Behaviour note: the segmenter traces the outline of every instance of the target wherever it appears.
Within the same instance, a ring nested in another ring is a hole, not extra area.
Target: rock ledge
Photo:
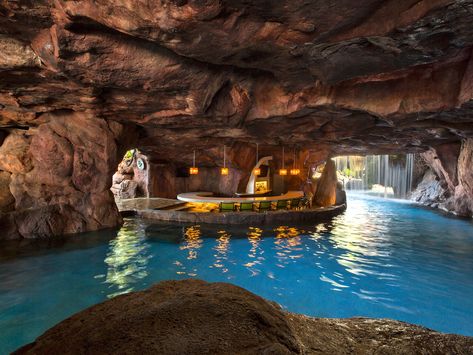
[[[76,314],[47,331],[34,342],[19,349],[14,354],[136,354],[158,353],[163,354],[337,354],[473,354],[473,338],[455,335],[438,333],[428,329],[392,320],[359,318],[345,319],[320,319],[284,312],[277,305],[234,285],[223,283],[209,283],[199,280],[164,281],[144,291],[127,294],[94,306]]]

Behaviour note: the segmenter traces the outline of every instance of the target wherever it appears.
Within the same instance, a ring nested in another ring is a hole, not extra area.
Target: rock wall
[[[464,139],[461,144],[443,144],[429,150],[421,155],[427,167],[422,180],[412,194],[412,200],[431,207],[441,209],[445,211],[453,213],[459,216],[469,217],[473,217],[473,139]]]
[[[128,142],[133,138],[133,130],[118,123],[99,119],[88,113],[65,113],[47,114],[40,116],[38,127],[27,130],[11,130],[0,148],[0,212],[0,239],[43,237],[88,231],[117,226],[121,220],[110,189],[112,176]]]

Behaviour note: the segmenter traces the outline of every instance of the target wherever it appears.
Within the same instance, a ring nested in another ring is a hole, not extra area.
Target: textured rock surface
[[[390,320],[376,320],[364,318],[340,319],[320,319],[284,312],[275,304],[267,301],[239,287],[223,283],[208,283],[199,280],[164,281],[145,291],[120,296],[101,304],[96,305],[69,318],[47,331],[34,342],[18,350],[14,354],[53,354],[57,353],[78,354],[154,353],[165,354],[346,354],[469,354],[473,352],[473,338],[438,333],[421,327]]]
[[[112,181],[104,177],[112,175],[117,165],[117,157],[124,152],[117,143],[122,138],[124,127],[120,124],[106,121],[87,114],[79,113],[71,114],[49,114],[47,120],[36,128],[23,132],[10,134],[0,148],[5,158],[1,163],[2,175],[10,174],[9,191],[14,199],[15,210],[7,214],[0,215],[0,219],[7,230],[17,229],[19,235],[28,238],[74,233],[116,226],[121,220],[109,188]],[[1,238],[19,237],[15,234],[2,234]],[[10,196],[4,191],[2,195],[7,195],[7,201]]]
[[[180,157],[185,147],[207,148],[225,141],[258,141],[273,145],[282,143],[310,145],[317,149],[324,145],[337,152],[371,151],[424,150],[435,144],[472,135],[471,110],[473,63],[471,59],[473,4],[465,0],[385,1],[363,0],[356,5],[342,0],[333,3],[296,1],[139,1],[135,0],[107,1],[42,1],[2,2],[1,10],[5,16],[0,23],[3,44],[15,50],[6,51],[0,62],[3,80],[0,86],[2,107],[0,123],[34,125],[38,113],[63,109],[90,110],[99,117],[135,123],[146,127],[141,148],[157,151],[163,157]]]
[[[422,181],[412,195],[412,199],[424,205],[441,209],[445,211],[454,213],[460,216],[473,217],[473,175],[472,171],[473,163],[473,139],[467,139],[461,144],[447,144],[441,145],[422,154],[422,156],[428,167]]]
[[[138,132],[140,138],[132,143],[118,142],[127,148],[139,148],[161,167],[162,177],[172,185],[174,169],[191,164],[192,150],[197,149],[199,167],[212,168],[221,163],[221,148],[225,143],[229,148],[228,161],[240,190],[254,156],[254,143],[259,142],[262,155],[274,155],[282,146],[298,146],[304,174],[312,163],[336,154],[420,152],[473,137],[473,26],[473,0],[360,0],[354,5],[352,1],[258,0],[254,1],[226,0],[189,1],[163,0],[80,0],[76,1],[54,0],[2,0],[0,6],[0,144],[1,170],[12,174],[10,186],[17,212],[30,208],[47,208],[69,216],[69,206],[83,217],[76,214],[72,228],[39,228],[41,235],[60,231],[89,229],[112,224],[114,211],[106,209],[97,214],[89,204],[95,199],[102,205],[110,199],[103,192],[110,186],[109,164],[118,160],[110,141],[120,136],[117,123],[131,127],[124,136]],[[92,117],[99,121],[81,139],[72,140],[51,121],[56,116],[64,117],[71,135],[83,133],[80,117]],[[72,177],[66,179],[71,170],[71,161],[48,157],[53,151],[72,159]],[[181,187],[154,186],[167,196]],[[45,182],[41,192],[39,182],[29,194],[33,177]],[[96,165],[100,181],[89,174],[95,170],[80,167]],[[92,156],[104,139],[101,158]],[[461,183],[465,190],[454,193],[468,197],[468,184]],[[83,193],[85,197],[78,201],[73,190]],[[106,215],[106,221],[93,221]],[[1,217],[9,222],[13,216]]]
[[[149,163],[147,157],[135,151],[131,156],[125,156],[118,166],[117,172],[112,176],[112,185],[111,190],[116,199],[127,199],[141,197],[148,197],[149,190],[148,185],[148,177]],[[137,165],[138,158],[144,162],[144,169],[140,170]]]
[[[331,206],[335,204],[337,199],[337,185],[338,181],[336,167],[334,161],[330,158],[326,163],[322,174],[320,178],[317,183],[315,194],[313,200],[313,205],[318,206]]]

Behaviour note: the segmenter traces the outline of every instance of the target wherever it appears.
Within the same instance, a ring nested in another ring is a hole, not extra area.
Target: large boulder
[[[326,162],[324,170],[318,182],[316,191],[314,197],[313,201],[313,205],[317,206],[326,207],[335,205],[337,198],[337,194],[336,194],[338,179],[337,180],[336,167],[334,162],[331,158]]]
[[[14,354],[217,354],[431,354],[471,354],[473,350],[473,338],[438,333],[425,328],[390,320],[377,320],[364,318],[342,319],[319,319],[285,312],[277,305],[234,285],[223,283],[209,283],[198,280],[164,281],[146,290],[120,296],[82,311],[55,326],[31,343],[17,350]]]

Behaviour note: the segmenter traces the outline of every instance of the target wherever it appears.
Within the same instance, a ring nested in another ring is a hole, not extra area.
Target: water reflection
[[[231,235],[224,230],[220,230],[218,233],[218,237],[216,240],[216,245],[213,249],[217,252],[214,254],[215,260],[213,267],[221,269],[222,273],[228,272],[228,268],[225,266],[225,262],[227,262],[227,254],[230,242]]]
[[[146,242],[146,238],[143,230],[132,223],[126,225],[118,232],[117,237],[109,242],[109,250],[104,261],[108,267],[106,275],[97,275],[96,279],[105,276],[105,281],[114,291],[107,295],[108,299],[134,290],[134,285],[147,276],[148,276],[147,266],[151,256],[149,252],[150,245]]]
[[[247,234],[247,238],[251,246],[248,255],[250,261],[242,265],[249,270],[252,277],[260,274],[261,270],[257,266],[261,264],[264,260],[263,254],[264,250],[260,247],[263,230],[257,227],[249,227]]]
[[[301,243],[302,245],[301,235],[305,232],[297,228],[285,226],[281,226],[273,230],[276,234],[274,241],[276,252],[276,258],[278,261],[277,266],[283,268],[289,263],[296,259],[303,257]]]
[[[203,241],[201,237],[202,233],[199,225],[195,225],[186,228],[184,232],[184,241],[180,248],[182,250],[188,250],[188,254],[187,259],[191,260],[192,259],[196,259],[198,255],[197,251],[202,247]]]

